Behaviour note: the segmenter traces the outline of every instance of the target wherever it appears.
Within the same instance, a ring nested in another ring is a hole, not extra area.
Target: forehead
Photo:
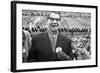
[[[51,12],[50,17],[55,18],[60,18],[60,15],[56,13],[52,13]]]

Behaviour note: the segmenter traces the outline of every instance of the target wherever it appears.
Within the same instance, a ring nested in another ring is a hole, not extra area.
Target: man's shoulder
[[[31,38],[35,39],[38,39],[44,37],[44,35],[48,34],[44,32],[42,33],[40,33],[36,35],[33,37]]]
[[[22,30],[25,34],[29,34],[30,33],[26,30]]]
[[[26,30],[22,30],[24,33],[26,37],[30,37],[30,35],[29,31]]]
[[[60,38],[63,38],[64,40],[71,41],[71,38],[67,37],[69,36],[67,35],[60,33]]]

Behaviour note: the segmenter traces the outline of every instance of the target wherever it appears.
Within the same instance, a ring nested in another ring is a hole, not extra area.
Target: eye
[[[47,19],[50,19],[52,21],[57,20],[55,21],[60,21],[60,18],[54,18],[50,17]]]
[[[56,21],[60,21],[60,19],[56,19]]]
[[[53,21],[56,19],[52,18],[49,20]]]

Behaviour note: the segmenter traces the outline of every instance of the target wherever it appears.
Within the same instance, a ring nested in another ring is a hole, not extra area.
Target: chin
[[[57,31],[59,29],[51,29],[51,31]]]

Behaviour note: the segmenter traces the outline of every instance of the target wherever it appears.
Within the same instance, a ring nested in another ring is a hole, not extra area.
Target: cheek
[[[58,21],[59,26],[57,27],[61,27],[61,23],[59,22]]]
[[[59,22],[55,22],[60,25],[60,22],[58,21]]]
[[[60,25],[62,23],[58,21],[57,23]]]

